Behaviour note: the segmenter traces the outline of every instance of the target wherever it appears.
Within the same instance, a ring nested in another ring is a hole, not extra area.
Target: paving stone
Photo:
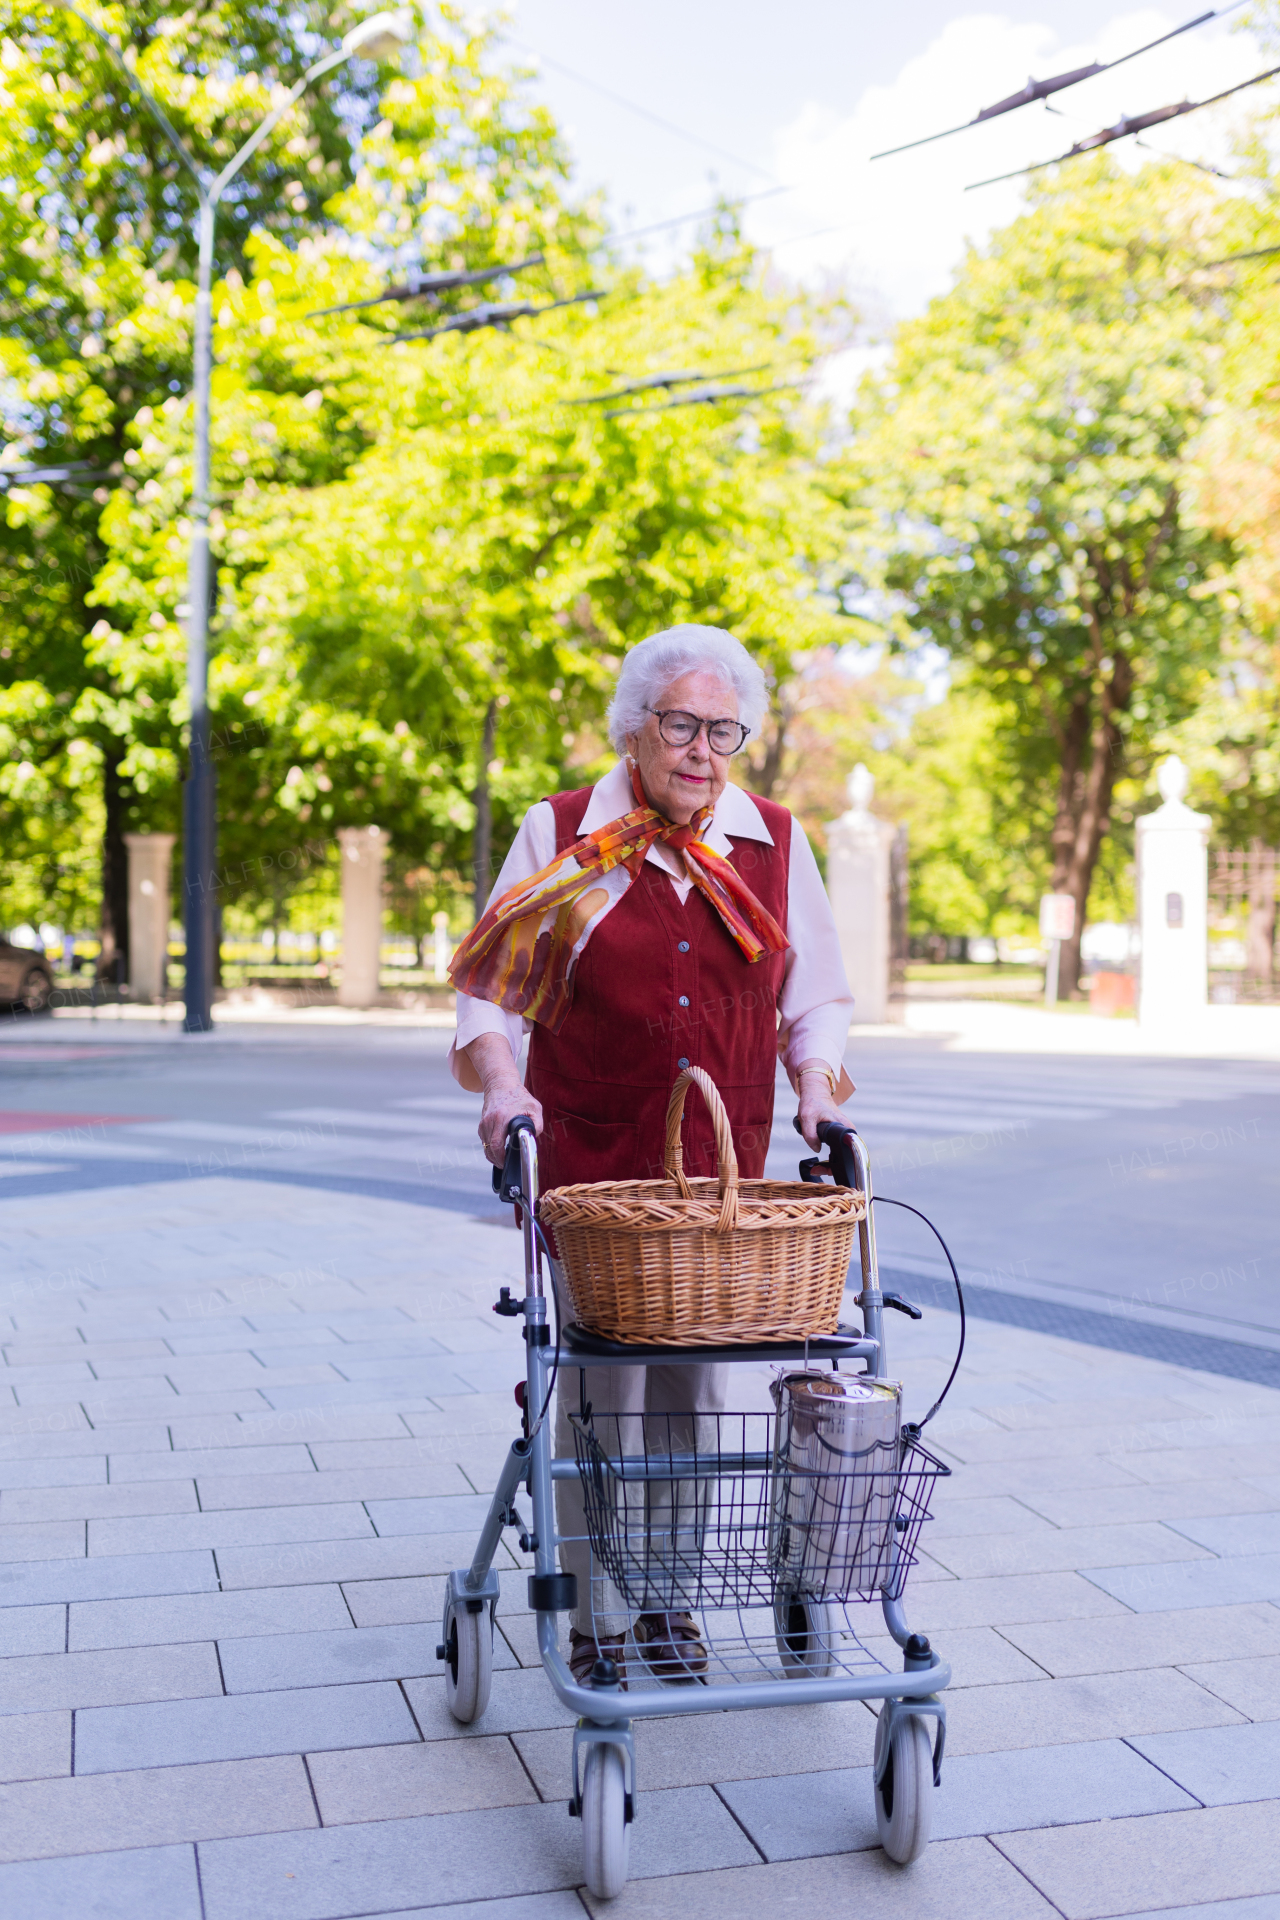
[[[398,1438],[358,1441],[317,1441],[311,1449],[316,1465],[323,1472],[386,1468],[413,1468],[432,1461],[434,1456],[423,1447],[419,1439],[403,1434]]]
[[[1065,1428],[1075,1433],[1097,1428],[1106,1432],[1116,1429],[1117,1403],[1113,1397],[1090,1399],[1072,1399],[1068,1402],[1034,1401],[992,1407],[991,1418],[1011,1432],[1031,1433],[1039,1430]],[[1181,1424],[1191,1420],[1203,1420],[1206,1416],[1193,1407],[1169,1396],[1144,1396],[1139,1394],[1125,1400],[1122,1410],[1125,1430],[1156,1424]]]
[[[538,1797],[508,1738],[495,1736],[468,1740],[319,1753],[308,1758],[311,1777],[324,1826],[455,1812],[478,1808],[536,1804]],[[567,1797],[566,1776],[557,1781],[558,1797]]]
[[[194,1481],[189,1477],[177,1480],[121,1485],[97,1485],[23,1490],[0,1495],[0,1519],[11,1521],[60,1520],[65,1521],[191,1513],[198,1511]]]
[[[110,1458],[110,1477],[113,1484],[173,1478],[190,1480],[202,1473],[215,1474],[222,1478],[244,1475],[275,1475],[314,1474],[315,1466],[304,1444],[277,1445],[186,1449],[176,1452],[166,1447],[164,1452],[133,1453],[113,1452]]]
[[[189,1641],[219,1641],[271,1633],[313,1632],[352,1626],[340,1588],[332,1585],[284,1588],[80,1603],[70,1609],[69,1643],[72,1650],[135,1646],[152,1646]]]
[[[489,1900],[415,1909],[411,1912],[399,1910],[395,1920],[583,1920],[584,1908],[575,1891],[557,1891],[543,1894],[522,1894],[510,1899]]]
[[[511,1733],[573,1725],[574,1716],[562,1706],[542,1670],[514,1669],[494,1672],[490,1702],[482,1721],[474,1730],[458,1725],[445,1704],[443,1677],[406,1680],[405,1691],[425,1741],[474,1737],[478,1734]]]
[[[1002,1636],[1056,1677],[1150,1667],[1179,1666],[1190,1673],[1189,1661],[1205,1661],[1215,1650],[1252,1656],[1247,1664],[1253,1669],[1268,1655],[1280,1655],[1280,1609],[1263,1602],[1233,1606],[1182,1609],[1164,1613],[1128,1614],[1097,1621],[1048,1622],[1007,1625],[1000,1629]]]
[[[876,1717],[859,1701],[806,1707],[786,1707],[637,1720],[634,1724],[639,1775],[645,1790],[778,1775],[770,1784],[781,1787],[786,1776],[801,1776],[838,1766],[871,1765]],[[567,1731],[513,1733],[512,1739],[544,1799],[567,1797],[571,1760],[571,1734]]]
[[[1158,1522],[1144,1525],[1063,1529],[1048,1528],[982,1536],[947,1537],[928,1532],[926,1541],[930,1557],[961,1579],[1161,1562],[1188,1562],[1208,1556],[1205,1550]]]
[[[1101,1916],[1136,1913],[1172,1895],[1187,1905],[1280,1892],[1280,1802],[1272,1802],[1163,1814],[1000,1836],[999,1848],[1069,1920],[1101,1920]]]
[[[440,1638],[439,1622],[357,1630],[282,1634],[233,1640],[222,1651],[222,1667],[227,1693],[258,1693],[276,1689],[334,1685],[359,1680],[401,1679],[441,1673],[435,1650]],[[495,1665],[515,1666],[514,1659],[504,1647],[497,1648]]]
[[[1222,1482],[1202,1481],[1152,1485],[1137,1483],[1111,1489],[1063,1489],[1028,1491],[1021,1495],[1027,1506],[1053,1524],[1063,1528],[1180,1520],[1186,1516],[1263,1512],[1275,1504],[1273,1497],[1236,1479]]]
[[[282,1506],[290,1504],[328,1504],[355,1501],[394,1500],[425,1495],[467,1495],[469,1490],[456,1467],[451,1464],[423,1460],[413,1467],[379,1469],[365,1468],[255,1477],[223,1477],[219,1465],[204,1468],[198,1478],[201,1506],[206,1511],[251,1506]]]
[[[950,1497],[950,1485],[941,1488],[934,1502],[935,1509],[926,1528],[929,1539],[951,1539],[973,1534],[983,1535],[1052,1530],[1042,1516],[1020,1501],[1004,1495],[976,1498]]]
[[[140,1701],[173,1700],[223,1693],[214,1645],[205,1642],[188,1646],[47,1654],[0,1661],[0,1715],[63,1708],[92,1708]]]
[[[442,1576],[343,1583],[342,1592],[357,1626],[364,1628],[392,1625],[437,1622],[442,1621],[446,1579]],[[509,1604],[505,1588],[498,1612],[499,1624],[505,1632],[504,1606]]]
[[[407,1428],[399,1416],[388,1408],[375,1406],[340,1408],[318,1406],[286,1411],[263,1409],[250,1421],[175,1418],[171,1425],[173,1448],[179,1450],[337,1440],[394,1437],[404,1438]]]
[[[80,1407],[67,1410],[65,1417],[43,1410],[0,1414],[0,1465],[103,1456],[107,1449],[102,1437],[94,1432]],[[167,1424],[158,1422],[150,1428],[130,1428],[129,1445],[136,1452],[168,1452],[172,1446]]]
[[[818,1859],[750,1866],[734,1871],[711,1871],[630,1883],[615,1902],[597,1901],[584,1893],[583,1901],[594,1920],[730,1920],[743,1920],[743,1914],[768,1915],[770,1920],[814,1920],[814,1915],[874,1915],[876,1920],[1059,1920],[1054,1910],[987,1840],[965,1839],[933,1844],[907,1871],[895,1865],[877,1848]]]
[[[1246,1658],[1184,1665],[1182,1669],[1189,1677],[1254,1721],[1280,1721],[1280,1655],[1263,1658]]]
[[[1280,1555],[1280,1512],[1263,1512],[1246,1515],[1227,1515],[1171,1519],[1168,1523],[1171,1530],[1221,1556],[1254,1555]]]
[[[948,1628],[939,1640],[937,1650],[952,1668],[952,1685],[962,1688],[1043,1677],[1045,1669],[1005,1637],[1007,1630],[980,1628]],[[889,1671],[901,1670],[902,1652],[887,1634],[862,1631],[859,1636],[867,1652]]]
[[[0,1525],[0,1563],[14,1564],[65,1558],[84,1557],[85,1522],[62,1520],[13,1525]]]
[[[1273,1720],[1255,1724],[1130,1738],[1129,1744],[1205,1805],[1218,1806],[1275,1798],[1280,1775],[1280,1722]]]
[[[188,1844],[0,1865],[0,1908],[8,1920],[48,1920],[66,1914],[92,1915],[94,1920],[138,1920],[141,1915],[163,1916],[163,1920],[204,1920],[194,1849]]]
[[[32,1563],[0,1566],[0,1608],[41,1604],[53,1601],[70,1601],[206,1591],[219,1585],[212,1554],[207,1552],[173,1552]]]
[[[267,1548],[234,1548],[218,1551],[218,1564],[224,1589],[252,1586],[358,1581],[363,1579],[444,1573],[470,1563],[475,1547],[474,1531],[463,1535],[412,1536],[402,1538],[315,1542],[280,1551]],[[499,1570],[511,1569],[516,1563],[505,1547],[499,1550]]]
[[[200,1512],[149,1519],[95,1520],[89,1522],[89,1551],[91,1556],[137,1552],[149,1537],[158,1551],[282,1544],[299,1541],[373,1538],[373,1528],[364,1507],[353,1503],[323,1505],[254,1508],[234,1511]]]
[[[948,1690],[948,1752],[956,1754],[994,1752],[1166,1730],[1225,1726],[1238,1721],[1234,1709],[1175,1671],[1161,1668],[1115,1675],[1030,1681],[998,1686]]]
[[[960,1580],[951,1575],[928,1582],[909,1581],[904,1604],[913,1629],[939,1636],[949,1627],[994,1626],[1040,1620],[1055,1621],[1123,1615],[1126,1610],[1121,1603],[1100,1589],[1096,1581],[1073,1571]]]
[[[1215,1607],[1257,1600],[1280,1601],[1280,1553],[1252,1557],[1240,1556],[1225,1560],[1213,1559],[1186,1564],[1127,1566],[1089,1570],[1079,1576],[1138,1613],[1193,1607]]]
[[[323,1749],[399,1743],[416,1738],[416,1730],[399,1688],[388,1682],[88,1710],[76,1715],[76,1774],[180,1766],[202,1761],[246,1758]]]
[[[933,1807],[934,1841],[1106,1818],[1118,1818],[1195,1806],[1195,1800],[1119,1740],[1110,1740],[1005,1753],[947,1757]],[[842,1848],[878,1847],[870,1764],[794,1778],[733,1780],[716,1788],[769,1861],[829,1853],[835,1839]]]
[[[71,1767],[72,1718],[70,1710],[7,1715],[0,1726],[0,1783],[69,1775]]]
[[[55,1857],[72,1851],[106,1851],[237,1834],[261,1834],[318,1826],[303,1761],[296,1756],[97,1775],[17,1784],[0,1789],[0,1861]]]
[[[215,1842],[199,1848],[207,1920],[333,1920],[374,1910],[389,1912],[430,1902],[471,1901],[575,1886],[581,1879],[581,1830],[561,1804],[500,1808],[348,1826],[281,1838]],[[708,1787],[647,1795],[632,1837],[631,1872],[634,1878],[744,1862],[757,1857],[739,1827]]]
[[[64,1459],[55,1457],[24,1460],[0,1457],[0,1489],[10,1490],[98,1485],[105,1484],[107,1478],[106,1455],[100,1452],[74,1454]]]
[[[61,1652],[66,1645],[66,1608],[62,1605],[0,1608],[0,1658],[29,1654]]]
[[[366,1499],[367,1510],[380,1537],[444,1533],[460,1534],[472,1530],[478,1535],[488,1515],[492,1499],[486,1494],[465,1494],[448,1497],[383,1500]]]
[[[1126,1916],[1126,1920],[1280,1920],[1280,1893],[1252,1897],[1239,1900],[1186,1907],[1182,1906]]]

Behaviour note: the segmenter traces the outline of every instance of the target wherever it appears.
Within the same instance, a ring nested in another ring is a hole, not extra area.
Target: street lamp
[[[152,114],[195,182],[198,198],[198,278],[193,357],[195,432],[187,618],[187,679],[190,708],[190,771],[185,785],[184,830],[185,1032],[211,1031],[215,923],[212,882],[216,861],[216,784],[210,754],[207,645],[209,602],[210,397],[212,366],[212,320],[211,289],[216,208],[227,187],[310,84],[354,56],[380,60],[394,55],[413,38],[412,12],[407,8],[374,13],[346,32],[338,49],[312,64],[216,177],[199,166],[155,99],[132,72],[118,46],[102,28],[66,0],[56,1],[101,39],[128,82]]]

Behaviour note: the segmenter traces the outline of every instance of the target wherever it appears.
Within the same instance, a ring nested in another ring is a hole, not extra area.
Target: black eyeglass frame
[[[739,721],[733,721],[725,717],[714,720],[708,720],[684,710],[669,710],[647,709],[658,718],[660,735],[668,745],[690,747],[705,728],[707,736],[708,749],[719,757],[725,758],[732,757],[742,750],[751,732],[750,727]],[[738,728],[739,738],[736,746],[724,751],[714,745],[711,738],[712,728],[730,726]],[[694,723],[694,730],[687,740],[674,740],[666,733],[664,723],[668,718],[681,719]]]

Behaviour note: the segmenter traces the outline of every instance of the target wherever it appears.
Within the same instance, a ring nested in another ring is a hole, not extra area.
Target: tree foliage
[[[1102,158],[1065,169],[1034,190],[1031,209],[966,261],[953,290],[900,330],[890,365],[865,397],[855,455],[871,510],[863,536],[869,565],[898,600],[898,632],[906,645],[927,637],[965,664],[1008,719],[1009,774],[1021,819],[1051,812],[1049,884],[1074,896],[1082,929],[1095,869],[1111,820],[1117,778],[1142,769],[1154,738],[1189,714],[1210,684],[1233,617],[1218,591],[1232,554],[1224,536],[1196,519],[1185,498],[1190,461],[1214,388],[1224,322],[1222,303],[1191,269],[1228,248],[1232,208],[1172,164],[1125,176]],[[1078,950],[1065,954],[1064,992],[1074,987]]]

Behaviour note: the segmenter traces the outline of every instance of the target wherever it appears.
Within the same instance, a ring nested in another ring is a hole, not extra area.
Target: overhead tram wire
[[[681,139],[761,177],[772,181],[775,177],[766,170],[671,122],[556,60],[542,54],[525,43],[508,35],[508,43],[570,79]]]
[[[1245,0],[1233,0],[1233,5],[1203,13],[1156,39],[1112,61],[1104,63],[1095,62],[1086,67],[1040,81],[1030,77],[1024,89],[982,110],[970,121],[871,155],[872,161],[902,153],[944,139],[1040,100],[1047,100],[1051,95],[1118,67],[1216,18],[1223,18],[1245,4]]]
[[[394,301],[405,301],[418,298],[434,299],[439,293],[467,286],[481,284],[509,275],[513,275],[545,262],[545,255],[538,253],[514,263],[501,263],[485,268],[468,271],[436,271],[424,273],[411,269],[404,284],[389,283],[379,295],[310,312],[304,317],[310,320],[339,313],[354,311]]]
[[[430,328],[389,335],[377,344],[386,346],[420,340],[430,340],[446,333],[465,333],[487,328],[505,329],[517,318],[537,315],[578,303],[605,298],[603,289],[590,289],[577,294],[539,305],[528,303],[482,303],[476,307],[451,316]]]
[[[1023,177],[1080,156],[1141,132],[1152,126],[1204,109],[1280,74],[1279,65],[1202,101],[1194,102],[1185,101],[1134,117],[1124,116],[1115,125],[1076,143],[1064,154],[967,185],[966,192],[1008,180]]]

